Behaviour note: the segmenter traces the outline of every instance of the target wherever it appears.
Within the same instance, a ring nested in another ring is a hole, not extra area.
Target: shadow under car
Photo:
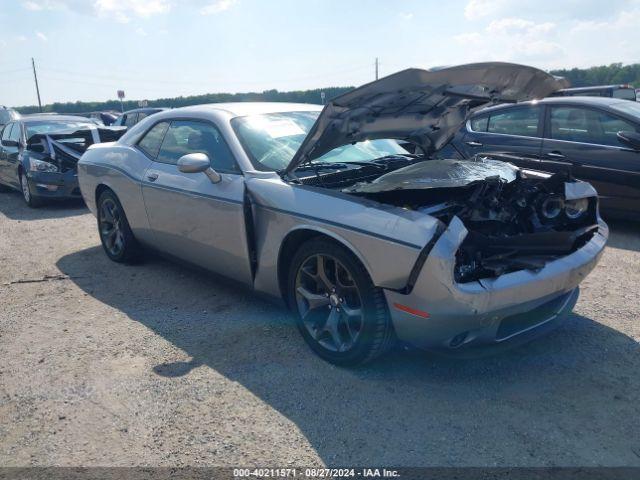
[[[544,338],[493,357],[468,360],[441,358],[415,350],[396,350],[373,363],[357,369],[340,369],[321,360],[305,346],[288,312],[203,273],[153,257],[139,267],[111,263],[98,246],[61,257],[56,266],[90,296],[118,310],[191,356],[190,361],[162,362],[152,368],[154,373],[170,380],[187,375],[196,367],[207,366],[241,385],[294,423],[326,464],[331,465],[458,466],[463,465],[582,465],[596,462],[627,465],[640,462],[629,440],[640,437],[639,417],[640,393],[640,349],[635,339],[584,316],[572,314],[560,328]]]

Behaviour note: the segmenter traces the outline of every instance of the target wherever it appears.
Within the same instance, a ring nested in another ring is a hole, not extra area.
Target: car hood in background
[[[464,65],[433,71],[409,69],[388,76],[355,89],[332,100],[326,105],[285,171],[290,172],[303,163],[313,160],[338,147],[360,141],[387,138],[406,140],[420,145],[428,155],[443,147],[461,126],[472,110],[490,103],[523,101],[546,97],[551,93],[566,86],[564,81],[536,68],[508,63],[491,62]]]
[[[342,191],[352,193],[376,193],[385,191],[456,187],[465,186],[477,181],[481,181],[492,177],[501,179],[506,182],[510,182],[516,179],[518,168],[511,164],[500,161],[487,159],[479,159],[477,160],[428,160],[407,166],[381,176],[371,182],[360,182]]]

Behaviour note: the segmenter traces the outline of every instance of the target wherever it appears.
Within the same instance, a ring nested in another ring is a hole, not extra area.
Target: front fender
[[[418,258],[422,249],[436,233],[439,222],[431,217],[388,207],[360,199],[346,194],[326,193],[319,189],[308,189],[290,185],[278,180],[253,178],[246,181],[251,198],[255,227],[256,249],[258,264],[254,284],[257,290],[275,296],[280,296],[278,273],[278,264],[283,244],[291,234],[305,230],[320,233],[336,240],[350,250],[363,264],[376,286],[391,289],[401,289],[406,286],[410,273]]]

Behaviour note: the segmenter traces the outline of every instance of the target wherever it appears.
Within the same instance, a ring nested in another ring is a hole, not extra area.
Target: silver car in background
[[[324,359],[342,365],[362,364],[382,354],[398,339],[428,349],[452,352],[525,341],[557,325],[572,309],[578,297],[578,285],[595,266],[607,241],[608,227],[599,217],[596,192],[590,185],[562,175],[549,176],[490,159],[459,160],[433,159],[474,109],[492,102],[539,99],[564,86],[551,76],[531,67],[500,63],[484,63],[430,71],[409,69],[358,88],[321,107],[303,104],[247,103],[202,105],[161,112],[140,122],[115,143],[92,146],[79,161],[79,182],[84,199],[96,218],[105,253],[116,262],[135,262],[143,248],[151,248],[224,275],[284,303],[294,311],[301,334],[312,349]]]

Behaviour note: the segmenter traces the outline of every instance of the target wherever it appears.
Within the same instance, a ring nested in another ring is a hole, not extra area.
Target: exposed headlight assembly
[[[572,220],[578,219],[588,211],[589,205],[589,200],[586,198],[581,198],[579,199],[569,200],[565,201],[565,213],[567,217]]]
[[[547,197],[540,205],[540,213],[545,219],[550,220],[554,220],[560,215],[564,208],[564,201],[562,197],[556,195]]]
[[[30,171],[45,172],[58,172],[58,167],[54,164],[40,160],[29,158]]]

